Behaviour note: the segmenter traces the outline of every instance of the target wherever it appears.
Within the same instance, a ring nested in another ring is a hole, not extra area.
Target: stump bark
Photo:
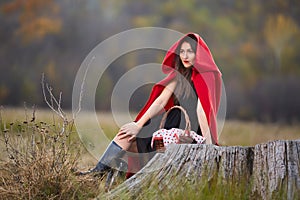
[[[216,187],[221,186],[221,190],[235,185],[246,199],[272,199],[276,198],[291,199],[296,199],[300,198],[300,179],[299,175],[300,167],[300,141],[283,141],[279,140],[257,145],[253,147],[230,146],[200,145],[189,144],[175,145],[170,145],[165,153],[157,153],[142,170],[107,194],[105,198],[109,199],[120,198],[120,196],[125,196],[138,199],[147,196],[147,192],[151,191],[152,194],[158,194],[167,188],[169,192],[180,187],[184,188],[187,183],[196,184],[205,184],[209,187]],[[98,198],[102,200],[103,196]],[[211,190],[215,192],[219,190]]]

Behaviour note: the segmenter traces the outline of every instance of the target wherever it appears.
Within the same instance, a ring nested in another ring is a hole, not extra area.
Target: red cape
[[[221,73],[215,63],[211,53],[208,47],[202,38],[198,34],[190,33],[186,35],[194,35],[196,38],[198,43],[192,76],[192,78],[198,97],[199,98],[205,113],[208,123],[212,137],[212,141],[214,144],[218,144],[217,122],[216,121],[217,114],[220,102],[221,92],[222,88]],[[154,101],[161,93],[167,84],[174,79],[176,75],[175,68],[173,61],[176,55],[176,49],[178,45],[183,38],[183,37],[175,43],[168,51],[163,61],[162,66],[162,71],[166,74],[168,74],[168,76],[156,84],[154,86],[151,93],[149,98],[145,105],[136,117],[135,121],[139,120],[151,105]],[[174,105],[173,98],[170,98],[165,108],[166,111]]]

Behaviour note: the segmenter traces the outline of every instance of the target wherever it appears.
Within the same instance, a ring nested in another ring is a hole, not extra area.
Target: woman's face
[[[187,42],[183,42],[180,49],[180,58],[182,62],[184,67],[187,68],[189,68],[194,65],[195,56],[195,52],[192,50],[191,45]]]

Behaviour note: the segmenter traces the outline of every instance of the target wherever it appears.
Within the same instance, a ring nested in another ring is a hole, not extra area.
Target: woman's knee
[[[132,142],[127,140],[129,139],[128,138],[120,139],[116,136],[113,140],[121,147],[123,148],[121,149],[128,151],[132,145]]]
[[[113,139],[123,150],[133,152],[138,152],[137,147],[136,141],[128,141],[128,139],[127,138],[123,139],[118,139],[120,138],[116,137]]]

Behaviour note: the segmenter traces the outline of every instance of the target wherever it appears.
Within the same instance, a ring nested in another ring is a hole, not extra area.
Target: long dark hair
[[[191,86],[192,66],[190,68],[186,68],[184,67],[179,55],[180,54],[180,50],[183,43],[186,42],[190,44],[193,51],[196,55],[197,45],[197,40],[195,36],[193,35],[187,35],[180,41],[177,47],[176,51],[176,55],[174,61],[175,68],[178,74],[177,73],[176,79],[177,83],[176,88],[174,92],[175,96],[178,98],[182,96],[184,98],[188,98],[191,94],[193,92]]]

